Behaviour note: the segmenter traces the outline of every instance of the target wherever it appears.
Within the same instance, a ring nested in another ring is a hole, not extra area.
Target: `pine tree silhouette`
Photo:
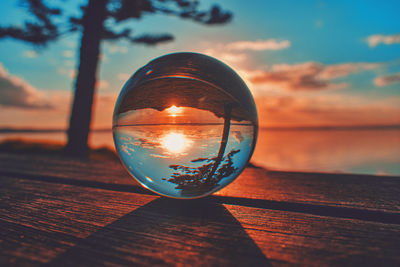
[[[0,26],[0,38],[11,38],[33,44],[40,47],[44,47],[51,42],[55,41],[64,35],[73,32],[81,32],[82,34],[79,51],[79,65],[75,83],[75,91],[68,132],[68,142],[65,150],[73,155],[86,155],[88,147],[88,136],[92,114],[92,107],[96,81],[96,76],[100,52],[100,45],[103,40],[115,41],[124,39],[136,44],[155,45],[163,42],[172,41],[174,37],[170,33],[133,35],[130,26],[118,31],[116,28],[120,28],[127,21],[131,19],[141,19],[146,15],[163,14],[193,21],[205,25],[223,24],[231,20],[232,16],[230,12],[222,11],[220,7],[215,5],[208,10],[200,10],[198,0],[88,0],[87,4],[81,6],[82,16],[78,17],[62,17],[65,6],[60,8],[51,7],[42,0],[23,0],[21,6],[34,16],[35,21],[27,20],[23,26]],[[167,25],[160,25],[162,31]],[[64,5],[68,2],[63,1]]]

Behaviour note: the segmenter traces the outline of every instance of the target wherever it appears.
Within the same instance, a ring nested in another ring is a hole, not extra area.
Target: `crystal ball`
[[[117,152],[127,171],[143,186],[160,195],[175,198],[198,198],[206,196],[223,188],[236,179],[246,166],[254,150],[258,131],[258,118],[254,100],[248,88],[241,78],[228,66],[215,58],[195,53],[175,53],[156,58],[138,70],[123,86],[116,103],[113,116],[113,136]]]

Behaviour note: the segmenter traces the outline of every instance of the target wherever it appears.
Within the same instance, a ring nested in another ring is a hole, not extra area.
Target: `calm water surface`
[[[291,171],[341,172],[380,175],[400,175],[400,130],[272,130],[260,129],[256,148],[251,161],[255,164],[269,169]],[[66,138],[64,133],[14,133],[12,134],[0,134],[0,140],[19,137],[34,140],[44,140],[65,142]],[[105,146],[114,147],[111,130],[110,132],[93,132],[90,138],[93,147]]]
[[[229,137],[223,152],[220,153],[221,145],[221,134],[225,124],[170,125],[160,124],[153,125],[140,125],[118,126],[114,127],[114,138],[119,155],[127,170],[141,183],[146,187],[163,195],[181,198],[189,198],[202,196],[218,190],[233,181],[245,167],[250,154],[254,145],[254,129],[252,125],[231,124],[229,132]]]

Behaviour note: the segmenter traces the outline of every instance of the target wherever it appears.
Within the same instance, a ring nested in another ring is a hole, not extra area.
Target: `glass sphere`
[[[176,198],[199,198],[210,194],[228,185],[243,171],[251,156],[255,146],[258,128],[258,117],[253,97],[242,79],[228,66],[212,57],[195,53],[175,53],[156,58],[140,69],[126,82],[117,100],[113,116],[113,133],[116,149],[123,164],[131,175],[143,186],[161,195]]]

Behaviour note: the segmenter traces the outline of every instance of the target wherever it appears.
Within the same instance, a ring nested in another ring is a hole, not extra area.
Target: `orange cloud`
[[[108,81],[104,80],[97,80],[96,84],[96,88],[100,90],[105,90],[105,89],[109,88],[110,85]]]
[[[345,77],[351,74],[367,70],[378,68],[381,64],[373,63],[349,63],[330,65],[325,65],[315,62],[307,62],[303,63],[290,65],[288,64],[279,64],[272,66],[271,70],[261,71],[255,71],[249,79],[254,84],[272,85],[271,86],[294,91],[313,91],[327,89],[345,88],[349,85],[345,83],[335,83],[331,80],[338,78]]]
[[[50,113],[48,109],[31,109],[11,107],[4,106],[0,107],[0,113],[2,114],[0,122],[0,127],[5,127],[30,128],[65,128],[67,124],[71,101],[72,92],[67,91],[53,90],[51,91],[46,91],[42,92],[53,105],[53,107]]]
[[[47,96],[47,99],[53,104],[53,108],[50,113],[47,109],[33,109],[13,108],[5,106],[0,106],[0,115],[1,113],[0,127],[13,127],[22,128],[26,127],[31,128],[49,128],[66,129],[68,125],[73,93],[70,91],[56,90],[42,92]],[[95,97],[94,104],[93,118],[91,127],[92,129],[105,128],[111,128],[113,111],[117,94],[113,93],[97,93]]]
[[[8,72],[0,62],[0,105],[8,107],[15,107],[27,109],[50,109],[54,107],[46,97],[46,96],[21,78],[10,74]]]
[[[399,83],[400,81],[400,72],[395,74],[385,76],[381,76],[374,79],[374,83],[375,85],[380,87],[389,85],[395,83]]]
[[[360,71],[371,70],[378,68],[381,64],[377,63],[365,63],[361,62],[363,63],[350,63],[336,64],[324,66],[323,70],[319,73],[318,77],[322,79],[334,79],[347,76],[350,74],[360,72]]]

